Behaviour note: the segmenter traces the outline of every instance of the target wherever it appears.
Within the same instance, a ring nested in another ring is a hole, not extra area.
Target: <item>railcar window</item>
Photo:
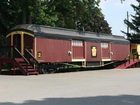
[[[96,57],[97,55],[97,48],[94,46],[92,46],[91,49],[91,55],[92,57]]]
[[[108,48],[109,44],[108,46],[108,43],[101,43],[101,48]]]
[[[83,41],[76,40],[72,40],[72,46],[81,46],[82,48],[83,44]]]

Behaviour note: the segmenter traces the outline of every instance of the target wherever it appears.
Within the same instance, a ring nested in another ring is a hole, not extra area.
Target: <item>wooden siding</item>
[[[84,59],[85,57],[85,53],[84,55],[85,50],[84,52],[85,48],[84,45],[84,41],[77,40],[73,40],[71,41],[72,47],[72,59]]]
[[[101,58],[104,59],[110,59],[110,53],[111,55],[110,50],[110,43],[104,42],[106,43],[102,42],[104,43],[101,43]]]
[[[85,58],[84,55],[84,47],[82,46],[83,47],[74,46],[73,45],[72,50],[73,59],[81,59]]]
[[[71,42],[67,40],[63,40],[51,39],[41,38],[37,38],[36,41],[36,54],[40,53],[41,55],[41,56],[39,59],[37,56],[37,59],[43,62],[71,62],[71,55],[67,53],[70,51],[71,51]]]
[[[111,58],[113,60],[123,60],[128,57],[128,56],[130,53],[130,47],[128,43],[128,45],[124,44],[126,45],[118,44],[113,44],[112,42],[111,47],[111,53],[112,51]]]
[[[24,48],[31,49],[33,49],[33,45],[34,41],[33,43],[34,38],[31,36],[25,34],[24,37]]]

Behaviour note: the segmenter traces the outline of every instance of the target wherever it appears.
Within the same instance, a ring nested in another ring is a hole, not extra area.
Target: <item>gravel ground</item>
[[[63,73],[49,74],[34,76],[10,76],[0,75],[0,105],[140,105],[140,68],[132,68],[134,69],[122,70],[115,70],[93,71],[75,72]]]

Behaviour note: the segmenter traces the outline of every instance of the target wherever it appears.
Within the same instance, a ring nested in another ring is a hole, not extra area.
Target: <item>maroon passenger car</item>
[[[92,65],[92,66],[104,64],[104,63],[109,62],[119,61],[123,60],[128,57],[130,49],[129,42],[128,40],[121,36],[107,35],[100,34],[89,32],[80,32],[76,30],[73,30],[61,28],[56,28],[40,25],[24,24],[26,25],[19,25],[15,27],[11,30],[7,36],[8,41],[11,46],[15,46],[21,53],[23,56],[25,53],[25,49],[29,49],[38,62],[45,65],[54,64],[58,64],[73,63],[71,64],[77,63],[82,65],[80,66],[83,66]]]

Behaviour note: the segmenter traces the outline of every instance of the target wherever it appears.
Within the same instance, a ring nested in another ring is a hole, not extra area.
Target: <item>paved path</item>
[[[117,70],[95,71],[74,72],[68,73],[61,73],[45,75],[31,76],[8,76],[0,75],[0,105],[140,105],[140,68],[136,68],[138,69],[121,70]]]

